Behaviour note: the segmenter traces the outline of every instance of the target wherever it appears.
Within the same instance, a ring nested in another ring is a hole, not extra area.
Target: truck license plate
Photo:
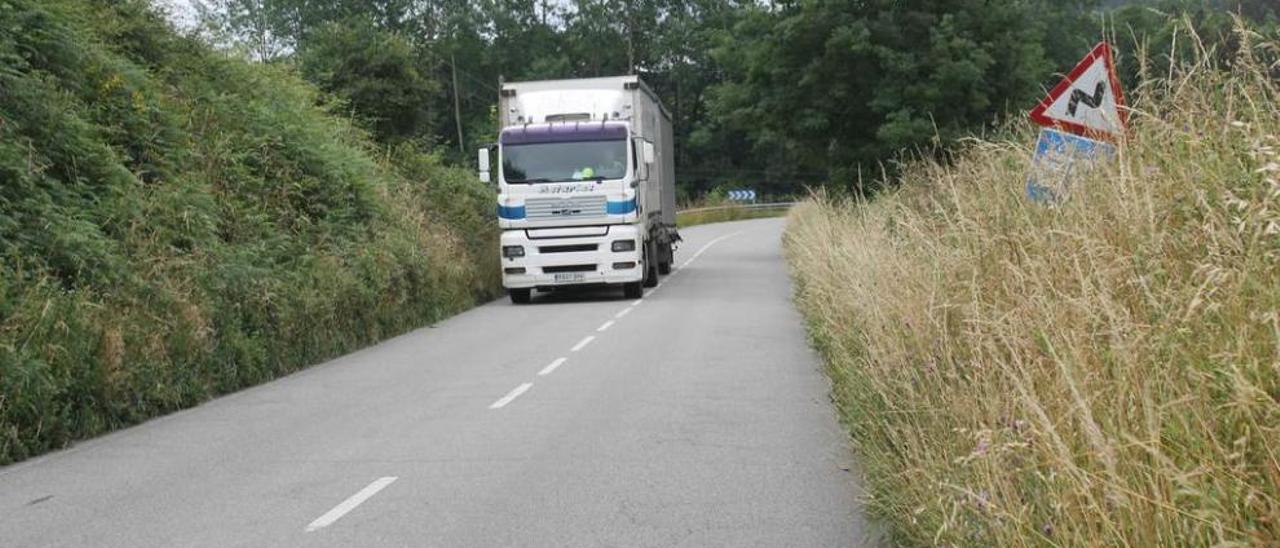
[[[585,280],[585,274],[580,272],[572,272],[568,273],[554,273],[554,281],[557,283],[568,283],[581,282]]]

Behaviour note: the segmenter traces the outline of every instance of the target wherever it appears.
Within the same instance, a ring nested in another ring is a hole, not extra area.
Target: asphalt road
[[[684,265],[641,301],[622,300],[619,291],[543,295],[526,307],[498,301],[308,370],[0,471],[0,547],[73,546],[279,546],[818,547],[863,545],[869,540],[847,442],[836,421],[818,359],[807,347],[800,318],[790,305],[790,286],[780,249],[781,220],[769,219],[688,228],[676,263]]]

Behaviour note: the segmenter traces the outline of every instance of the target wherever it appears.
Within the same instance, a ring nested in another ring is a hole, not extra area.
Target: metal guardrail
[[[699,208],[678,210],[676,214],[697,213],[702,212],[735,209],[747,209],[751,210],[762,209],[774,209],[789,208],[798,202],[776,202],[774,203],[748,204],[738,204]]]

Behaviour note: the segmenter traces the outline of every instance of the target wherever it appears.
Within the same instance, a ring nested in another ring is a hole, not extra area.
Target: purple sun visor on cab
[[[501,132],[500,141],[502,145],[514,145],[544,143],[626,140],[628,127],[622,122],[569,122],[509,127]]]

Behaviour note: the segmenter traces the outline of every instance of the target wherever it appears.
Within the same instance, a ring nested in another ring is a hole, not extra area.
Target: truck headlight
[[[617,240],[612,242],[611,248],[613,252],[623,252],[634,251],[636,248],[636,244],[635,240]]]
[[[515,245],[513,246],[503,246],[502,251],[503,258],[516,258],[525,256],[525,252],[523,246]]]

